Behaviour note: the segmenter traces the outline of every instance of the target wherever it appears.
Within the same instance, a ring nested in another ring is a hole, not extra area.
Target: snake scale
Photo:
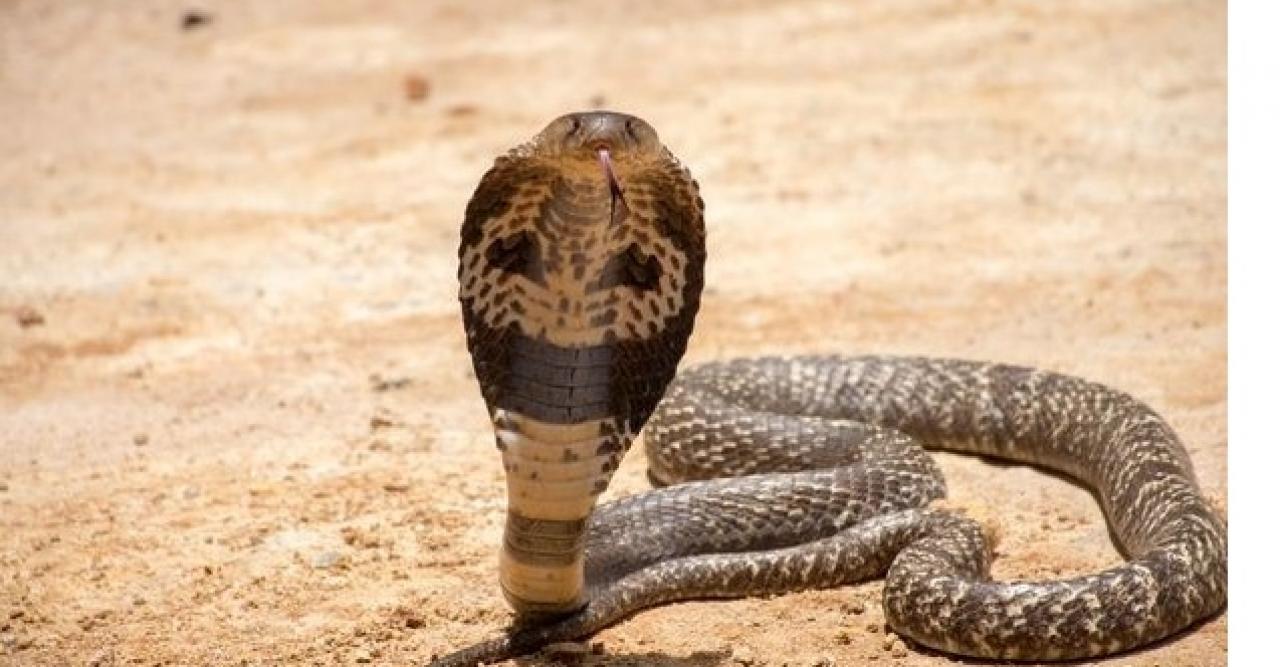
[[[506,473],[508,506],[498,578],[517,620],[508,634],[437,659],[435,665],[470,665],[526,654],[552,642],[584,637],[647,607],[684,599],[740,597],[846,584],[884,575],[884,615],[895,632],[939,651],[984,658],[1054,660],[1107,655],[1155,642],[1217,612],[1226,604],[1227,552],[1224,522],[1199,492],[1188,456],[1172,429],[1144,403],[1105,386],[1065,375],[1002,364],[922,358],[828,356],[746,359],[706,364],[675,374],[700,303],[705,255],[704,206],[697,183],[646,122],[631,115],[599,111],[562,115],[534,138],[498,158],[467,206],[459,253],[460,298],[468,345]],[[1031,464],[1064,474],[1095,491],[1126,562],[1103,572],[1053,581],[992,581],[991,545],[978,522],[931,502],[945,496],[945,483],[925,449],[944,449]],[[595,507],[624,453],[645,424],[650,476],[661,488]]]

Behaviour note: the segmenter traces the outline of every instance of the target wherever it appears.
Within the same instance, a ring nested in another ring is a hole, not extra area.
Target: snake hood
[[[509,602],[522,615],[565,613],[583,605],[582,542],[587,518],[633,438],[647,420],[675,372],[698,311],[705,255],[704,206],[696,182],[645,121],[630,115],[599,111],[563,115],[527,142],[500,156],[482,179],[466,209],[459,252],[460,299],[469,350],[502,454],[508,489],[508,515],[500,563],[500,580]]]

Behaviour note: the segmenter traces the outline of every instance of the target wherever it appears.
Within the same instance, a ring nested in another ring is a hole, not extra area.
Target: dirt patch
[[[504,502],[501,470],[465,350],[455,297],[456,237],[466,199],[494,156],[566,110],[603,105],[645,116],[700,178],[709,207],[708,289],[688,361],[783,352],[888,352],[998,359],[1084,375],[1133,392],[1163,412],[1185,439],[1205,491],[1226,509],[1225,7],[1221,3],[1013,2],[416,3],[216,2],[185,10],[168,4],[5,3],[0,19],[0,487],[0,664],[406,664],[495,634],[509,619],[494,576]],[[579,660],[610,665],[831,664],[945,665],[951,661],[885,634],[878,583],[766,599],[680,604],[646,612],[601,634]],[[1033,470],[942,456],[954,502],[999,509],[999,577],[1069,576],[1118,563],[1097,506],[1086,492]],[[1225,665],[1226,614],[1170,641],[1108,665]],[[646,488],[639,450],[618,472],[610,498]]]

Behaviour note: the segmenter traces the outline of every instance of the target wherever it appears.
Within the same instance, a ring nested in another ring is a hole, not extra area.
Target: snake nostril
[[[570,126],[566,134],[566,137],[571,137],[577,134],[580,130],[582,126],[581,119],[577,116],[570,116]]]

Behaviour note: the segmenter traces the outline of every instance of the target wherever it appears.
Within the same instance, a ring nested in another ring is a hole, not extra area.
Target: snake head
[[[683,354],[699,304],[705,255],[703,204],[695,181],[644,120],[621,113],[597,111],[569,114],[552,121],[541,133],[499,158],[480,183],[466,210],[459,252],[460,303],[474,369],[491,416],[508,483],[508,517],[500,567],[502,586],[516,610],[525,615],[568,612],[582,605],[582,542],[586,521],[631,442],[654,409]]]
[[[633,159],[642,162],[665,152],[656,132],[647,122],[635,116],[609,111],[567,113],[553,121],[532,140],[548,155],[554,154],[566,159],[578,158],[587,162],[595,162],[600,150],[609,151],[612,160],[623,163]]]

